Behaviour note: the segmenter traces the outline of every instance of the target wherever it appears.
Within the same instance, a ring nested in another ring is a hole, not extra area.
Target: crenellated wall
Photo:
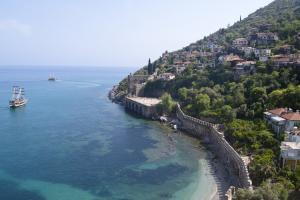
[[[214,152],[222,161],[231,173],[231,175],[236,176],[238,180],[239,187],[252,189],[252,184],[245,161],[243,159],[226,140],[223,133],[218,131],[218,125],[206,122],[184,114],[179,105],[177,107],[177,116],[181,123],[181,128],[185,130],[189,133],[197,137],[207,139],[212,144]]]

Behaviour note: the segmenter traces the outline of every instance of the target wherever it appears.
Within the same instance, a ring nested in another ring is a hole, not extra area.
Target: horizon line
[[[0,64],[0,67],[94,67],[111,68],[121,68],[119,67],[126,68],[142,68],[138,66],[122,66],[112,65],[108,66],[102,65],[69,65],[71,64],[64,65],[60,64],[56,65],[38,64],[31,65],[25,64]]]

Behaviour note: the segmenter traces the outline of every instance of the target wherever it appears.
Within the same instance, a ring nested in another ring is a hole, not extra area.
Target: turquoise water
[[[148,121],[134,117],[124,111],[123,107],[111,103],[107,98],[107,94],[110,88],[134,69],[130,68],[107,68],[19,67],[0,67],[0,200],[110,200],[197,199],[208,199],[215,190],[214,178],[210,174],[206,158],[206,153],[199,148],[199,141],[181,134],[177,134],[155,122]],[[29,100],[28,104],[24,107],[13,110],[8,108],[8,101],[11,95],[11,88],[14,84],[25,88],[26,96]],[[54,73],[60,79],[55,82],[48,82],[47,78],[50,73]]]

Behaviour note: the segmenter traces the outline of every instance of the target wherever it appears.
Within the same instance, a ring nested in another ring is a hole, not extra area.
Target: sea
[[[138,68],[122,67],[20,66],[0,66],[0,200],[197,200],[209,200],[216,191],[216,182],[210,162],[210,156],[199,140],[173,130],[157,122],[145,120],[125,111],[123,107],[108,100],[107,95],[111,88],[130,73]],[[9,108],[8,102],[12,94],[12,86],[24,87],[26,97],[29,101],[26,106],[15,109]],[[49,74],[54,74],[58,80],[54,82],[47,81]]]

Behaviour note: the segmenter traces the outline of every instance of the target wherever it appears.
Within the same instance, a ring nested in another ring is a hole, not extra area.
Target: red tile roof
[[[295,121],[300,121],[300,113],[298,112],[290,112],[292,113],[287,113],[282,115],[281,117],[288,120]]]
[[[279,108],[271,110],[270,110],[267,112],[280,116],[284,113],[287,112],[287,109],[283,108]]]

